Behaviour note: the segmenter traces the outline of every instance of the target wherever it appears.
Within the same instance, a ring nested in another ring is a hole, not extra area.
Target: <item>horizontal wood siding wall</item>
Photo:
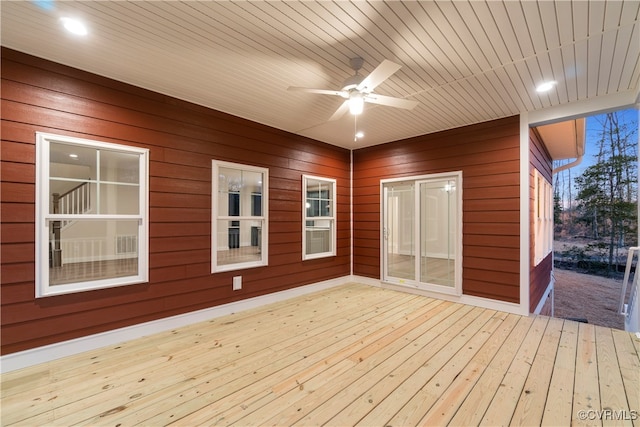
[[[530,301],[530,311],[533,312],[536,308],[542,297],[550,281],[553,265],[553,258],[551,253],[536,266],[535,264],[535,189],[534,170],[537,169],[543,177],[553,184],[552,172],[553,162],[549,153],[537,132],[531,128],[529,134],[530,146],[529,190],[530,198],[530,225],[529,230],[530,240],[530,283],[529,287]]]
[[[463,294],[519,303],[519,117],[512,117],[354,151],[353,205],[354,219],[354,274],[380,279],[380,180],[385,179],[461,170],[463,174]]]
[[[2,350],[5,354],[286,289],[350,274],[350,154],[347,150],[307,139],[199,106],[2,48],[1,276]],[[148,148],[150,153],[150,283],[38,299],[34,298],[35,260],[35,131],[47,132]],[[211,168],[212,158],[270,168],[269,266],[240,271],[210,274]],[[337,179],[337,256],[302,262],[302,177],[303,173]],[[243,275],[243,290],[232,291],[232,276]]]

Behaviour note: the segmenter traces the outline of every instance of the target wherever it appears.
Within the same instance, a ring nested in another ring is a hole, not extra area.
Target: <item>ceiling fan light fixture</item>
[[[349,101],[349,110],[352,115],[358,115],[363,112],[364,104],[364,99],[361,93],[354,93],[350,95]]]
[[[401,68],[401,66],[385,59],[370,73],[365,77],[361,76],[358,72],[364,61],[360,57],[351,59],[351,65],[355,72],[355,74],[346,79],[341,90],[333,90],[290,86],[287,90],[292,90],[318,94],[337,96],[341,97],[345,99],[335,111],[328,121],[338,120],[348,111],[355,117],[363,113],[364,106],[364,102],[410,110],[417,106],[418,102],[402,98],[380,95],[373,92],[377,86],[381,84],[393,74]]]

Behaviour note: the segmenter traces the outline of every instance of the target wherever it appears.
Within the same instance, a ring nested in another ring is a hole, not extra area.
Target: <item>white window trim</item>
[[[239,270],[264,266],[268,266],[268,225],[269,199],[268,194],[269,182],[268,169],[266,168],[231,162],[212,160],[212,203],[211,208],[212,214],[211,225],[212,229],[211,236],[211,273]],[[217,208],[219,185],[219,168],[229,168],[262,173],[263,177],[262,190],[262,216],[223,216],[219,217]],[[218,219],[225,220],[251,220],[260,219],[263,223],[261,234],[261,260],[223,265],[217,265],[218,231]]]
[[[337,229],[336,212],[336,194],[337,188],[336,179],[309,175],[303,175],[302,180],[302,260],[308,260],[336,256]],[[324,217],[307,217],[306,213],[307,187],[307,181],[312,180],[324,181],[331,184],[332,188],[332,204],[331,208],[332,216]],[[330,221],[332,225],[331,230],[331,251],[312,254],[306,254],[307,241],[306,243],[306,222],[309,220],[325,220]]]
[[[534,266],[536,266],[551,253],[553,246],[553,185],[536,169],[534,169],[534,210],[533,214],[534,228]]]
[[[148,278],[148,256],[149,209],[148,180],[149,150],[141,148],[40,132],[36,132],[36,265],[36,286],[35,293],[37,298],[147,282]],[[75,145],[140,155],[139,174],[139,197],[140,215],[73,215],[73,219],[92,220],[119,219],[129,219],[138,220],[138,271],[137,275],[56,285],[52,286],[49,282],[49,226],[52,220],[68,218],[69,216],[49,214],[49,205],[50,152],[49,147],[51,142]]]

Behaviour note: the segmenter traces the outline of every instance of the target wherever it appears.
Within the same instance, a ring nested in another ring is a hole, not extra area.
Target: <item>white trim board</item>
[[[530,133],[529,118],[527,113],[520,114],[520,186],[519,190],[520,194],[520,234],[519,238],[520,250],[520,265],[519,278],[520,276],[519,288],[520,314],[529,313],[530,299],[530,231],[532,227],[530,216],[530,180]]]
[[[617,110],[624,108],[640,108],[637,104],[640,100],[640,83],[636,91],[630,91],[600,96],[593,98],[533,111],[521,115],[528,115],[528,122],[531,127],[562,121],[570,120],[586,116]]]
[[[420,289],[414,287],[388,283],[375,279],[357,276],[353,276],[351,282],[360,283],[372,286],[409,293],[462,304],[510,313],[527,316],[529,315],[528,309],[524,310],[521,304],[513,303],[486,298],[463,294],[459,296],[446,294]]]
[[[554,298],[554,288],[555,280],[552,275],[550,282],[549,282],[545,291],[533,313],[533,314],[538,315],[540,314],[543,308],[546,303],[548,298]],[[553,318],[553,309],[551,315]],[[552,302],[552,308],[553,306],[553,300]]]

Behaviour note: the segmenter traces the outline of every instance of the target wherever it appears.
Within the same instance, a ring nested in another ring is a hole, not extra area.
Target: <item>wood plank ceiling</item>
[[[637,93],[640,82],[640,1],[361,1],[220,1],[204,2],[182,1],[149,2],[135,1],[36,1],[1,2],[2,45],[7,47],[156,91],[284,130],[347,148],[372,145],[488,120],[622,93]],[[386,58],[403,67],[376,88],[376,93],[419,101],[419,105],[411,111],[370,104],[356,120],[349,113],[336,122],[327,120],[344,100],[333,96],[287,91],[289,85],[340,90],[345,79],[353,74],[348,59],[360,56],[365,61],[360,74],[367,75]],[[62,32],[59,19],[64,15],[83,19],[90,33],[82,38]],[[534,87],[544,80],[554,80],[558,84],[548,93],[538,94]],[[355,128],[365,132],[363,139],[354,140]]]

